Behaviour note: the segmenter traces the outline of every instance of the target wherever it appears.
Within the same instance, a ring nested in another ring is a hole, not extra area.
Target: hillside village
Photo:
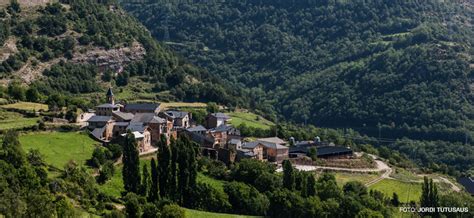
[[[288,141],[275,137],[270,137],[244,141],[239,130],[228,123],[232,117],[220,112],[206,115],[204,123],[195,123],[190,112],[174,110],[162,110],[159,103],[119,103],[115,98],[112,88],[108,88],[106,95],[107,102],[96,106],[87,112],[80,115],[82,120],[86,121],[91,137],[105,144],[109,143],[120,142],[128,133],[132,133],[138,143],[139,153],[145,154],[157,151],[156,145],[164,136],[168,144],[172,140],[176,140],[179,134],[188,137],[200,146],[203,155],[222,161],[229,164],[242,159],[248,158],[280,164],[284,160],[291,158],[296,160],[311,156],[311,149],[320,158],[350,158],[354,155],[350,148],[321,142],[317,135],[313,141],[296,141],[292,137]]]
[[[472,32],[468,27],[473,13],[452,2],[418,4],[408,1],[257,1],[225,1],[194,5],[186,3],[79,0],[2,0],[0,8],[0,217],[210,217],[236,218],[259,217],[474,217],[474,179],[471,114],[472,104],[469,74],[474,65],[468,57]],[[444,211],[416,212],[401,209],[440,208]],[[454,19],[436,21],[437,17]]]

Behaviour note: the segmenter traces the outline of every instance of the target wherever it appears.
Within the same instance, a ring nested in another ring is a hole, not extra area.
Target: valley
[[[231,0],[206,2],[158,1],[154,2],[78,0],[0,0],[0,217],[282,217],[474,217],[473,179],[474,175],[474,157],[473,30],[474,6],[471,1],[344,1]],[[457,215],[446,211],[404,212],[400,208],[432,208],[437,207],[471,209]]]

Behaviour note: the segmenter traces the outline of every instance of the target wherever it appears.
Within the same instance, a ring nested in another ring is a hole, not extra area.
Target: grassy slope
[[[418,202],[420,198],[421,194],[421,183],[415,183],[403,182],[391,179],[385,179],[370,187],[370,189],[378,190],[382,192],[387,196],[392,196],[394,192],[398,195],[401,202],[408,202],[413,201]]]
[[[115,172],[112,178],[109,180],[104,184],[99,186],[100,191],[101,191],[111,196],[119,197],[121,196],[121,192],[125,191],[124,188],[122,176],[122,165],[119,165],[115,167]],[[140,159],[140,172],[142,172],[142,168],[145,163],[146,163],[149,169],[150,166],[150,160],[146,159]]]
[[[244,123],[248,126],[263,129],[270,129],[270,127],[274,125],[274,123],[263,118],[253,113],[249,112],[233,112],[228,114],[233,119],[229,122],[234,126],[238,126]]]
[[[25,151],[32,149],[37,149],[44,155],[46,162],[54,166],[62,169],[65,164],[70,160],[74,160],[79,164],[85,164],[85,161],[90,158],[97,142],[90,138],[87,134],[79,132],[42,132],[38,133],[30,133],[20,136],[20,141]]]
[[[30,127],[36,125],[36,124],[39,119],[40,118],[26,118],[22,115],[18,113],[14,112],[5,111],[1,109],[0,110],[0,130],[13,129],[18,129],[26,127]]]
[[[104,193],[108,195],[116,197],[120,197],[122,191],[123,193],[124,189],[122,177],[122,166],[120,165],[115,168],[115,172],[112,178],[102,185],[99,185],[99,190]]]
[[[163,102],[165,103],[161,103],[161,108],[165,109],[172,108],[206,108],[207,104],[206,103],[198,102]]]
[[[348,182],[351,181],[358,181],[364,184],[379,177],[379,175],[378,174],[360,173],[344,173],[340,172],[342,173],[335,173],[335,175],[338,185],[342,187],[343,186]]]
[[[185,209],[185,215],[186,217],[199,218],[242,218],[259,217],[257,216],[237,215],[233,214],[231,214],[217,213],[201,211],[189,209]]]
[[[27,111],[35,111],[42,110],[47,111],[48,109],[48,105],[44,104],[29,102],[17,102],[17,103],[0,106],[0,107],[5,108],[9,108],[22,110]]]
[[[153,93],[151,89],[152,89],[152,84],[144,82],[138,78],[131,78],[129,82],[129,85],[114,90],[114,95],[115,93],[117,99],[131,101],[129,100],[148,101],[153,101],[157,93]]]

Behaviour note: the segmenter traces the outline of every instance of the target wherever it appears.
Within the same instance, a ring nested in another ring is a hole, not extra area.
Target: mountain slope
[[[46,95],[59,92],[67,95],[91,93],[100,91],[112,84],[119,86],[128,85],[129,77],[138,77],[144,82],[154,87],[146,92],[157,92],[165,91],[173,96],[171,100],[182,100],[205,101],[210,99],[223,103],[227,103],[238,100],[232,97],[214,77],[184,62],[170,51],[159,45],[142,25],[113,3],[90,0],[65,0],[60,3],[50,3],[38,1],[39,5],[35,4],[31,5],[29,1],[11,2],[0,9],[0,42],[2,46],[0,56],[0,84],[23,83],[35,88]]]
[[[203,67],[240,87],[249,88],[254,106],[267,113],[271,113],[272,107],[289,119],[299,123],[308,122],[326,126],[355,127],[370,129],[377,126],[384,126],[404,132],[422,132],[426,129],[451,133],[443,139],[464,140],[464,126],[472,130],[473,106],[472,84],[473,74],[469,66],[471,62],[473,37],[472,26],[473,6],[469,1],[354,1],[255,1],[249,0],[206,3],[166,3],[140,4],[123,2],[125,9],[137,17],[158,39],[173,42],[168,44],[195,64]]]

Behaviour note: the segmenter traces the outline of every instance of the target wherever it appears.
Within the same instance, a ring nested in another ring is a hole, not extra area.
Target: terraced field
[[[21,129],[27,127],[31,127],[37,124],[37,123],[40,118],[35,117],[33,118],[27,118],[22,115],[22,114],[14,112],[6,111],[2,109],[0,109],[0,131],[2,130],[15,129]]]
[[[335,173],[335,175],[337,182],[340,187],[344,186],[347,182],[352,181],[358,181],[364,184],[377,178],[380,176],[378,173],[345,173],[341,172],[339,173]]]
[[[420,200],[421,192],[421,188],[422,184],[418,183],[404,182],[392,179],[383,179],[383,180],[377,183],[370,187],[370,189],[378,190],[382,192],[387,196],[391,197],[392,196],[394,192],[398,195],[401,202],[407,203],[411,201],[413,201],[417,202]]]
[[[48,109],[48,105],[44,104],[29,102],[16,102],[18,103],[9,104],[0,106],[1,108],[10,109],[14,109],[28,111],[37,111],[42,110],[47,111]]]

